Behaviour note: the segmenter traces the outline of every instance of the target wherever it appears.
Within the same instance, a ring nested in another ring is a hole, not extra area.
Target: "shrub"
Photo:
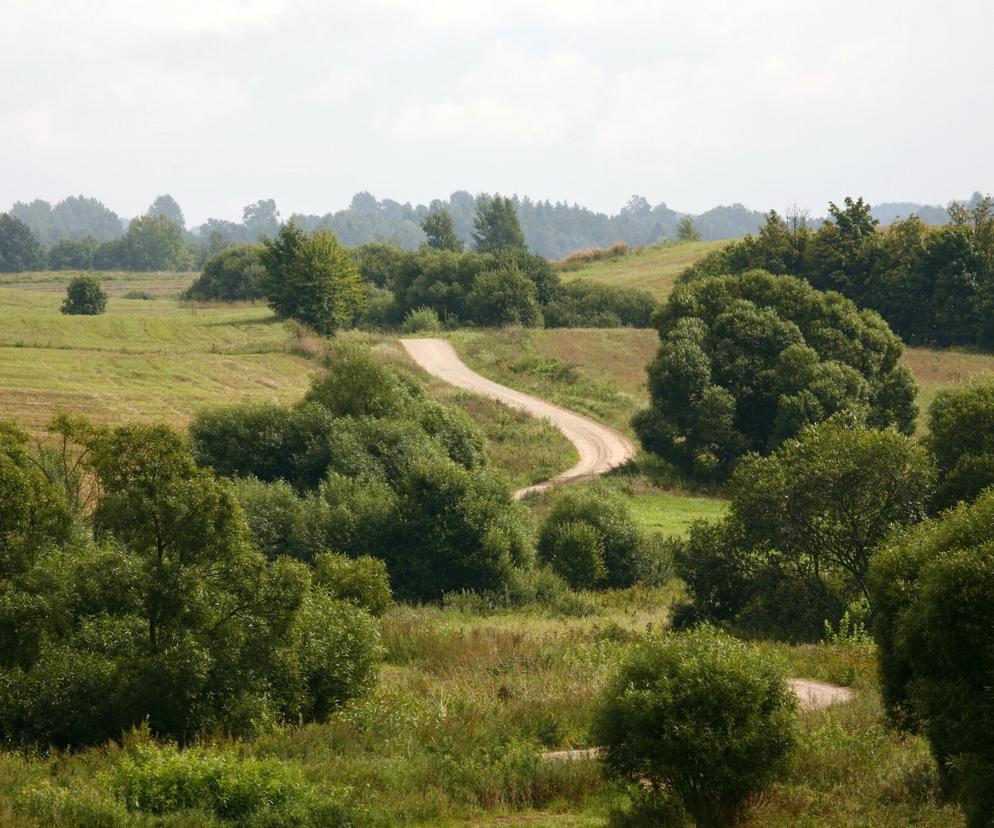
[[[368,348],[349,344],[336,348],[328,362],[326,372],[315,379],[305,397],[305,401],[318,403],[335,417],[386,417],[400,415],[414,400],[423,397],[423,390],[415,380],[373,356]]]
[[[915,385],[909,371],[898,363],[903,345],[876,314],[862,310],[836,293],[821,293],[799,279],[754,271],[739,276],[703,278],[678,286],[656,317],[662,345],[648,369],[651,405],[632,420],[644,447],[696,477],[725,478],[740,457],[750,451],[766,454],[807,426],[844,410],[852,410],[871,427],[893,426],[910,435],[915,426]]]
[[[990,783],[994,775],[994,707],[991,703],[991,688],[994,683],[994,491],[981,494],[973,504],[963,505],[933,521],[921,524],[894,537],[874,559],[870,576],[870,597],[876,613],[874,636],[877,642],[883,697],[892,719],[905,728],[924,730],[943,777],[959,799],[971,828],[994,824],[994,796]]]
[[[579,279],[560,286],[551,301],[543,310],[546,327],[626,327],[645,328],[650,326],[653,314],[657,307],[657,302],[648,292],[632,288],[598,284]]]
[[[80,276],[72,279],[67,288],[67,295],[61,307],[61,313],[69,315],[98,315],[106,311],[107,296],[95,278]]]
[[[686,581],[699,618],[733,623],[745,629],[795,640],[818,640],[827,619],[834,627],[849,608],[855,612],[867,602],[866,579],[871,557],[881,542],[896,528],[909,525],[924,518],[934,485],[934,469],[926,451],[892,429],[882,432],[855,426],[849,418],[839,416],[804,431],[799,439],[786,441],[770,457],[750,456],[742,461],[729,481],[730,509],[720,525],[694,524],[685,551],[679,555],[679,572]]]
[[[137,300],[150,301],[155,299],[156,297],[148,291],[140,290],[134,290],[126,292],[122,297],[123,299],[132,300]]]
[[[392,598],[387,571],[384,563],[376,558],[365,556],[355,559],[331,553],[324,553],[315,557],[314,583],[336,598],[353,602],[375,616],[382,616],[392,603]]]
[[[936,495],[936,506],[943,509],[962,501],[972,501],[985,489],[994,484],[994,381],[985,378],[939,392],[930,406],[927,444],[937,462],[939,474],[939,485]]]
[[[635,583],[644,558],[651,554],[652,548],[646,535],[638,528],[624,499],[601,489],[589,488],[565,489],[557,496],[539,534],[538,547],[539,556],[575,587],[593,588],[598,586],[625,587]]]
[[[238,758],[202,748],[189,748],[180,752],[175,746],[148,743],[132,746],[108,775],[109,786],[115,797],[124,802],[131,811],[149,815],[164,816],[185,811],[204,812],[219,819],[243,825],[348,826],[353,825],[354,809],[345,792],[319,793],[306,783],[300,769],[294,765],[275,759]]]
[[[658,796],[672,797],[683,806],[699,826],[728,826],[735,822],[747,797],[772,783],[786,768],[795,740],[795,698],[782,674],[763,653],[709,627],[646,641],[631,653],[605,690],[595,714],[594,739],[603,748],[603,761],[610,774],[635,784],[649,783]]]
[[[409,311],[405,317],[401,327],[403,332],[411,334],[415,333],[430,332],[437,332],[442,331],[443,327],[438,315],[434,308],[422,306]]]
[[[466,298],[466,314],[470,320],[481,326],[498,327],[512,325],[531,327],[542,326],[542,317],[537,298],[535,284],[516,267],[509,266],[480,273],[473,282],[473,286]]]
[[[205,262],[201,275],[183,294],[181,298],[198,301],[234,301],[255,300],[263,298],[261,285],[265,275],[265,268],[262,262],[262,246],[257,244],[241,244],[226,248],[212,256]]]

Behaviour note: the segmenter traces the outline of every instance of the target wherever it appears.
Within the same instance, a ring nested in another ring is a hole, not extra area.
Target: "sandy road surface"
[[[574,467],[547,481],[518,490],[515,494],[517,498],[561,484],[575,482],[600,475],[626,462],[635,455],[635,446],[620,432],[589,418],[527,394],[509,388],[489,380],[470,370],[461,360],[448,342],[438,339],[402,339],[401,343],[410,356],[425,370],[451,384],[468,391],[491,398],[509,407],[527,412],[533,416],[547,420],[577,447],[580,459]]]

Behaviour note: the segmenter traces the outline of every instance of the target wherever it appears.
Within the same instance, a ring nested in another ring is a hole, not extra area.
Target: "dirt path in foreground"
[[[465,365],[448,342],[440,339],[401,339],[401,343],[407,352],[423,369],[455,386],[495,400],[507,406],[547,420],[575,445],[580,457],[579,462],[573,467],[549,480],[518,490],[514,496],[519,499],[531,493],[545,490],[560,484],[573,483],[599,476],[634,457],[636,449],[630,440],[614,429],[554,404],[504,386],[487,379],[474,372]]]

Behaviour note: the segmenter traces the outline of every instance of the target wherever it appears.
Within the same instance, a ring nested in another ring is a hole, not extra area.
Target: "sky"
[[[938,203],[994,190],[994,48],[994,4],[988,0],[791,2],[692,0],[323,0],[0,0],[0,210],[19,200],[92,194],[124,217],[138,215],[162,192],[174,195],[192,226],[211,216],[239,220],[244,204],[273,197],[282,211],[320,214],[345,208],[356,191],[421,204],[459,190],[512,193],[577,203],[613,214],[635,193],[690,213],[737,201],[762,211],[795,203],[820,215],[828,201],[861,194],[869,200]]]

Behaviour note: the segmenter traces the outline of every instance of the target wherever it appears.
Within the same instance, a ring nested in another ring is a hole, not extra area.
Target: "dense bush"
[[[579,279],[560,286],[549,303],[543,310],[546,327],[622,327],[645,328],[650,327],[653,314],[657,307],[655,299],[646,291],[618,286],[599,284]]]
[[[794,712],[797,702],[784,677],[766,655],[710,627],[644,642],[631,653],[606,688],[596,711],[593,732],[595,742],[602,746],[602,759],[610,774],[636,785],[650,785],[653,796],[670,798],[683,806],[698,826],[726,826],[734,824],[747,797],[763,789],[785,771],[795,740]]]
[[[856,426],[841,416],[805,430],[799,439],[787,441],[769,457],[750,456],[743,460],[729,481],[730,510],[720,524],[694,524],[687,546],[678,557],[678,570],[687,583],[697,618],[735,624],[751,631],[796,640],[818,640],[827,621],[835,626],[847,610],[853,619],[866,616],[867,574],[873,552],[890,532],[924,518],[934,487],[934,468],[926,451],[895,431],[877,431]]]
[[[26,224],[12,213],[0,213],[0,272],[17,272],[43,269],[45,262],[45,251]]]
[[[529,327],[541,326],[542,320],[534,283],[515,267],[504,267],[499,269],[481,272],[475,279],[465,301],[465,313],[468,320],[482,326],[495,327],[518,325]]]
[[[263,298],[261,286],[265,273],[265,269],[262,263],[262,245],[243,244],[226,248],[207,259],[200,276],[183,294],[183,298],[198,301],[231,301],[254,300]]]
[[[946,508],[960,501],[972,501],[981,491],[994,484],[994,382],[988,379],[976,381],[939,392],[931,404],[929,411],[929,432],[927,443],[936,460],[939,473],[939,486],[936,496],[936,507]]]
[[[884,700],[894,720],[905,727],[924,730],[945,781],[957,795],[967,815],[968,825],[977,827],[994,825],[994,706],[990,692],[994,682],[994,492],[985,492],[971,505],[963,505],[932,522],[920,524],[893,538],[873,561],[870,577],[870,595],[876,614],[874,633],[877,643]]]
[[[648,369],[651,405],[632,421],[644,447],[693,475],[723,478],[746,451],[769,452],[810,424],[820,422],[838,411],[850,410],[874,427],[893,425],[906,434],[914,430],[916,387],[908,369],[898,364],[903,345],[875,313],[860,310],[837,293],[821,293],[799,279],[754,271],[738,276],[703,278],[678,286],[656,317],[662,346]]]
[[[541,528],[538,541],[539,557],[575,587],[587,588],[604,587],[626,587],[636,582],[649,565],[648,559],[660,550],[638,527],[625,500],[600,488],[567,488],[558,494]]]
[[[309,569],[284,557],[268,562],[251,544],[241,510],[226,485],[195,465],[181,437],[163,426],[129,426],[110,431],[90,427],[84,451],[97,496],[91,517],[97,544],[66,534],[67,508],[52,506],[58,489],[19,468],[15,438],[0,465],[0,493],[27,484],[20,494],[30,512],[4,509],[4,544],[15,553],[30,535],[29,554],[9,555],[0,578],[0,737],[9,744],[84,745],[102,742],[146,720],[153,732],[183,738],[213,728],[242,734],[267,722],[313,720],[369,687],[379,653],[376,622],[355,604],[334,598],[334,588],[312,584]],[[24,491],[39,493],[25,500]]]
[[[922,344],[994,346],[994,326],[990,312],[990,293],[994,272],[994,203],[990,197],[978,198],[971,210],[955,204],[950,207],[950,224],[932,229],[916,216],[897,221],[881,232],[867,202],[846,198],[843,206],[829,204],[830,219],[814,232],[802,223],[789,224],[772,211],[756,237],[748,236],[704,257],[681,276],[682,281],[708,275],[741,273],[755,268],[803,277],[819,289],[839,291],[862,307],[876,310],[905,341]]]
[[[353,602],[375,616],[382,616],[392,603],[392,596],[386,567],[382,561],[367,555],[356,559],[332,553],[323,553],[315,557],[314,572],[314,583],[323,588],[336,598]]]
[[[443,327],[442,323],[437,313],[433,308],[425,307],[410,310],[407,314],[401,326],[402,332],[411,334],[415,333],[436,332],[442,331]]]
[[[67,287],[67,295],[61,306],[61,313],[69,315],[97,315],[102,313],[106,310],[107,297],[97,280],[91,277],[78,276],[72,279]]]

